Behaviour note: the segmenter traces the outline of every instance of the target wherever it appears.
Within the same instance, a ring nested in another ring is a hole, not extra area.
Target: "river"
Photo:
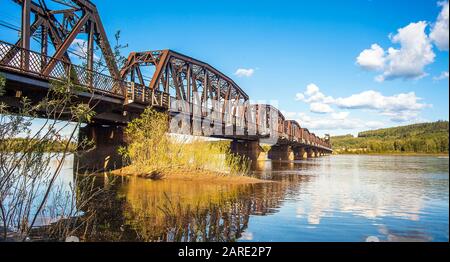
[[[95,234],[91,234],[89,241],[237,241],[326,242],[405,241],[449,241],[449,161],[448,157],[424,156],[383,156],[339,155],[291,162],[258,161],[253,167],[253,175],[275,182],[249,185],[225,185],[212,182],[154,181],[137,178],[113,177],[106,175],[98,180],[99,186],[108,187],[110,193],[95,202],[98,217]],[[69,167],[63,175],[70,173]]]

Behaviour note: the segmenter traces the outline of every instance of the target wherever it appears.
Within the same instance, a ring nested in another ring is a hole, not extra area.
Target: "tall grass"
[[[148,107],[143,113],[140,118],[133,120],[127,127],[125,131],[128,142],[128,146],[120,149],[120,153],[129,161],[129,168],[136,174],[143,174],[166,175],[171,173],[180,171],[187,172],[208,171],[225,175],[247,175],[250,167],[250,160],[245,157],[230,152],[229,143],[212,143],[184,137],[169,135],[168,130],[169,119],[167,114]]]

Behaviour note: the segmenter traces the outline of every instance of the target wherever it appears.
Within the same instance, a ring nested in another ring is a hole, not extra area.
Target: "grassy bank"
[[[249,177],[251,161],[245,157],[230,152],[229,143],[222,142],[218,143],[214,143],[202,141],[190,137],[174,136],[168,135],[168,126],[169,120],[167,114],[149,108],[145,110],[141,117],[132,121],[127,127],[125,132],[129,142],[127,147],[121,148],[120,152],[128,166],[125,168],[113,172],[114,174],[134,176],[156,180],[161,179],[169,179],[200,180],[204,179],[224,182],[243,183],[252,183],[261,182],[260,180]]]

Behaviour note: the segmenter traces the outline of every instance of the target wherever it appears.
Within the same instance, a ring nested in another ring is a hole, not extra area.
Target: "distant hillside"
[[[33,140],[29,140],[22,138],[11,138],[13,139],[0,140],[0,152],[23,152],[29,150],[33,147],[36,151],[45,152],[65,152],[66,148],[67,141],[44,141],[35,139]],[[70,142],[68,150],[70,152],[75,152],[77,148],[77,144]]]
[[[432,123],[426,123],[368,131],[359,133],[357,138],[351,135],[341,136],[336,136],[331,139],[335,153],[448,153],[449,141],[448,143],[449,129],[449,121],[440,121]]]

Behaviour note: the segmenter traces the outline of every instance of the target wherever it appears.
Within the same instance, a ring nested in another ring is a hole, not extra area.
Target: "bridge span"
[[[161,50],[130,53],[122,68],[118,67],[116,56],[110,45],[96,6],[89,0],[43,0],[36,2],[29,0],[10,0],[16,3],[21,14],[20,37],[14,41],[7,41],[0,35],[0,72],[6,79],[6,93],[0,97],[1,101],[14,108],[20,106],[19,98],[25,96],[34,101],[40,101],[46,94],[52,81],[63,82],[70,81],[74,84],[83,87],[85,91],[78,91],[76,95],[80,102],[95,104],[96,115],[93,120],[80,130],[80,139],[87,137],[95,140],[96,149],[86,154],[83,161],[86,168],[99,169],[108,169],[121,166],[121,160],[117,153],[117,148],[125,143],[123,132],[124,126],[142,113],[145,108],[151,106],[170,115],[170,132],[231,140],[231,151],[256,159],[261,151],[260,143],[271,144],[272,148],[268,154],[270,159],[300,159],[308,157],[315,157],[332,152],[330,138],[320,138],[296,121],[286,119],[278,109],[270,105],[251,104],[249,96],[230,78],[209,64],[171,50]],[[86,53],[82,59],[76,59],[70,51],[71,46],[81,39],[85,39]],[[95,49],[100,51],[104,63],[96,62]]]

